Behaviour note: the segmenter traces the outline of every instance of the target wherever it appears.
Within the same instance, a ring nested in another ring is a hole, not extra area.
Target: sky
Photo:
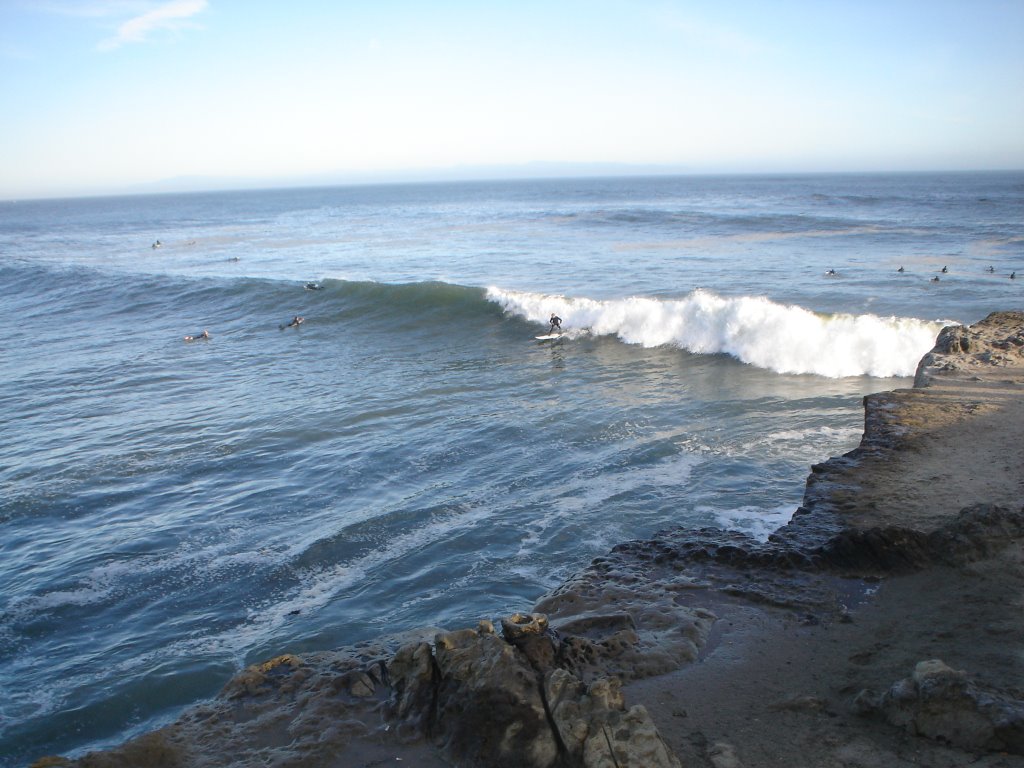
[[[0,0],[0,199],[152,190],[168,184],[222,187],[412,177],[651,169],[690,173],[743,173],[1024,169],[1024,0],[728,0],[372,0]]]

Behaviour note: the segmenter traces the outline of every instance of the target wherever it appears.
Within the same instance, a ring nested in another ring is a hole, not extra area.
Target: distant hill
[[[689,173],[685,166],[648,164],[531,162],[517,165],[490,165],[402,170],[333,172],[316,174],[268,177],[184,176],[170,178],[124,188],[116,191],[130,194],[291,187],[320,186],[359,184],[512,179],[666,175]]]

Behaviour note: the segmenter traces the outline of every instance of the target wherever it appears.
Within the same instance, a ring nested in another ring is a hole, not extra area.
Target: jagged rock
[[[897,682],[879,697],[864,690],[855,701],[855,708],[862,714],[880,714],[891,723],[912,733],[968,750],[979,751],[1003,751],[1024,755],[1024,702],[1019,695],[986,687],[971,681],[966,672],[952,669],[940,660],[927,660],[917,664],[911,676]]]
[[[538,674],[524,654],[500,637],[489,627],[438,634],[435,645],[435,658],[438,674],[434,736],[445,751],[475,765],[552,767],[558,758],[558,744],[548,722]]]
[[[968,327],[956,325],[944,327],[939,334],[934,348],[922,358],[915,373],[914,388],[928,387],[937,373],[954,374],[970,369],[973,364],[982,363],[989,365],[1008,365],[1020,361],[1024,345],[1020,328],[1024,321],[1024,312],[993,312],[980,322]],[[998,354],[993,350],[1002,350]]]
[[[583,768],[682,768],[681,763],[661,738],[646,708],[642,705],[635,705],[620,715],[614,712],[609,722],[601,726],[600,732],[595,731],[585,742]]]
[[[502,632],[505,640],[523,652],[534,668],[541,671],[551,668],[554,662],[558,646],[558,638],[549,628],[547,615],[535,613],[526,614],[516,613],[511,616],[501,620]]]
[[[402,646],[386,666],[392,691],[386,712],[390,718],[409,725],[414,733],[428,733],[431,729],[434,712],[436,680],[435,667],[431,646],[426,641]]]
[[[300,658],[290,654],[285,654],[259,664],[251,665],[233,678],[225,687],[223,694],[230,698],[256,695],[264,688],[270,686],[293,685],[301,682],[304,676],[294,674],[304,665]]]
[[[417,729],[438,744],[447,755],[458,762],[476,766],[531,768],[573,766],[588,768],[680,768],[680,763],[662,739],[644,707],[626,708],[618,678],[596,678],[588,685],[562,666],[566,658],[561,642],[550,629],[544,614],[516,614],[501,621],[502,636],[497,635],[491,622],[481,622],[477,628],[437,634],[432,654],[429,643],[411,644],[400,649],[387,667],[392,693],[386,712],[389,718]]]
[[[581,765],[585,768],[681,768],[681,764],[662,739],[646,709],[639,705],[626,709],[621,691],[621,682],[616,678],[596,680],[587,687],[570,673],[557,668],[547,676],[545,689],[551,716],[569,765]]]

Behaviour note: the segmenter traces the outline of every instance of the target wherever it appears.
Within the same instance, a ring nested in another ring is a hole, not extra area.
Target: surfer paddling
[[[304,317],[300,316],[294,316],[292,320],[286,325],[279,326],[279,328],[283,330],[285,328],[296,327],[300,325],[305,321]]]
[[[187,342],[190,342],[202,339],[210,339],[211,336],[208,330],[203,330],[202,332],[197,334],[191,335],[185,335],[183,339]]]

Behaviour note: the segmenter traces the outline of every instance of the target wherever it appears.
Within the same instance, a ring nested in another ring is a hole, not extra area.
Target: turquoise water
[[[1024,174],[621,179],[393,186],[0,203],[0,306],[10,321],[3,347],[0,544],[0,761],[18,766],[45,752],[80,752],[158,725],[217,690],[240,666],[273,655],[352,643],[392,630],[428,625],[455,627],[523,608],[612,545],[672,525],[721,525],[764,536],[797,508],[809,465],[853,448],[860,437],[863,394],[905,385],[944,321],[974,322],[993,310],[1022,308],[1024,260]],[[568,336],[554,344],[534,341],[552,311],[561,315]],[[213,338],[187,344],[182,337],[205,329]],[[304,324],[281,329],[296,314]]]

